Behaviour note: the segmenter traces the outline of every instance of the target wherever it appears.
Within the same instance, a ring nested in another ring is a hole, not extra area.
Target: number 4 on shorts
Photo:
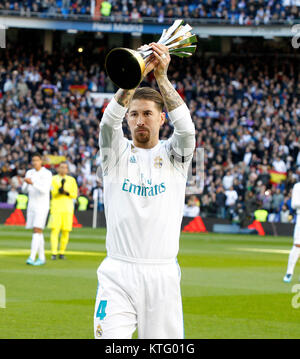
[[[105,318],[106,314],[105,312],[107,304],[107,300],[101,300],[99,304],[96,316],[97,318],[101,318],[99,319],[102,320]]]

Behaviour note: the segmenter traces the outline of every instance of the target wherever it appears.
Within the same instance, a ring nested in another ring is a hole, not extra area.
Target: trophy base
[[[141,82],[145,66],[144,61],[141,55],[136,51],[130,49],[122,48],[115,48],[109,52],[106,58],[105,66],[108,75],[114,84],[120,88],[129,90],[130,89],[136,88],[139,84]]]

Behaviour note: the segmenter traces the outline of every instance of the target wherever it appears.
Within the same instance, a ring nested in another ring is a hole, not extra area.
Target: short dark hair
[[[42,161],[42,155],[38,152],[36,152],[32,154],[31,158],[33,159],[35,157],[39,157]]]
[[[131,101],[139,99],[149,100],[154,102],[157,106],[160,112],[162,112],[164,107],[164,102],[162,97],[160,93],[150,87],[139,87],[141,88],[137,88],[133,96]]]

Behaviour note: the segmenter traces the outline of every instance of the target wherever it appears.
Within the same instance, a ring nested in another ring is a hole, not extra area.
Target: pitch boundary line
[[[252,248],[233,248],[234,250],[239,251],[255,252],[262,253],[279,254],[289,254],[290,252],[290,250],[276,249],[270,249]]]
[[[23,250],[17,249],[9,249],[5,250],[0,250],[0,256],[23,256],[28,255],[30,254],[30,250],[24,249]],[[106,256],[106,253],[104,252],[94,252],[76,251],[67,251],[66,255],[67,253],[68,255],[83,256],[98,256],[96,257],[102,256]],[[47,250],[46,249],[45,254],[51,254],[51,251]]]
[[[23,236],[31,236],[32,234],[33,233],[28,230],[27,229],[24,235],[24,232],[12,231],[10,231],[0,232],[0,237],[7,237],[8,240],[10,236],[13,237],[19,237],[21,234],[22,238],[23,239],[28,239]],[[106,238],[106,235],[100,235],[94,234],[96,235],[90,235],[92,234],[86,235],[82,234],[73,232],[72,234],[72,238],[76,238],[80,239],[83,238],[88,240],[89,239],[101,239],[101,240]],[[45,238],[50,238],[50,232],[43,233]]]

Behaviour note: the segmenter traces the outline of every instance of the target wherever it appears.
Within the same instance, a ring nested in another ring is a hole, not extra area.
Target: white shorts
[[[300,245],[300,227],[299,225],[295,225],[294,232],[294,245]]]
[[[128,262],[114,259],[107,257],[100,265],[97,272],[98,278],[98,287],[95,306],[94,321],[94,335],[96,339],[131,339],[134,332],[138,328],[138,339],[184,339],[184,332],[182,303],[180,287],[180,270],[179,266],[176,262],[169,264],[142,264]]]
[[[49,209],[43,210],[39,208],[40,209],[29,209],[31,208],[27,209],[26,226],[27,229],[38,228],[44,229],[46,224],[47,217],[48,215]]]

